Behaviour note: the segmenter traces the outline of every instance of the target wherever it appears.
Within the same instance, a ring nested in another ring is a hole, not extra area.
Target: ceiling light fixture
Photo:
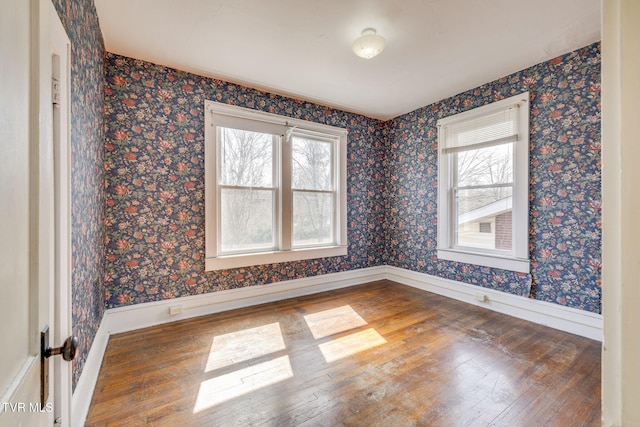
[[[372,28],[367,28],[362,31],[361,36],[354,41],[352,45],[352,51],[358,56],[367,59],[369,59],[379,54],[384,49],[386,42],[384,38],[376,33],[376,30]]]

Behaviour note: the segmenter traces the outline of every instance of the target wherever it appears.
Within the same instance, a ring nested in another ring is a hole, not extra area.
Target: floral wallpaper
[[[385,259],[384,222],[385,214],[383,189],[386,184],[386,142],[385,126],[377,120],[275,95],[113,54],[107,54],[105,98],[106,126],[104,164],[105,171],[106,283],[106,308],[256,285],[383,264]],[[209,272],[204,270],[204,103],[207,99],[340,127],[348,128],[348,218],[349,252],[347,256]]]
[[[106,120],[105,150],[106,308],[273,282],[345,270],[386,264],[590,311],[600,312],[601,225],[600,166],[600,45],[594,44],[385,122],[178,71],[139,60],[107,54],[105,98]],[[207,99],[349,128],[348,165],[348,214],[349,256],[252,267],[204,273],[203,100]],[[437,119],[528,90],[531,95],[530,182],[530,239],[531,275],[438,260],[436,256],[437,215]]]
[[[388,121],[384,122],[132,59],[106,53],[93,0],[52,0],[72,42],[71,127],[72,163],[73,325],[82,345],[74,363],[73,380],[75,388],[105,308],[268,283],[313,275],[387,264],[600,313],[601,246],[600,139],[600,44],[594,44]],[[348,161],[348,256],[204,273],[203,103],[207,99],[348,128],[349,132]],[[531,92],[530,209],[530,239],[531,275],[436,260],[437,119],[527,90]]]
[[[72,47],[71,70],[71,146],[72,168],[71,176],[72,196],[71,206],[72,212],[72,312],[73,332],[79,339],[80,343],[78,355],[73,362],[73,388],[77,384],[90,348],[104,312],[104,299],[103,282],[104,272],[103,179],[104,175],[103,160],[104,135],[103,131],[104,75],[104,45],[93,0],[53,0],[54,4],[69,37]]]
[[[600,45],[597,43],[427,106],[392,120],[388,142],[388,209],[385,226],[388,255],[387,264],[576,308],[599,313],[601,308],[601,228]],[[530,91],[530,244],[531,274],[522,274],[437,259],[437,134],[436,123],[438,119],[520,93]]]

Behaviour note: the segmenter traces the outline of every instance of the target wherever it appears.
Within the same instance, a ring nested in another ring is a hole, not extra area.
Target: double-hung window
[[[208,101],[205,104],[205,206],[206,270],[216,270],[254,265],[343,255],[347,255],[346,218],[346,159],[347,133],[344,129]]]
[[[438,232],[438,258],[454,261],[529,273],[528,236],[529,93],[525,93],[442,119],[438,121],[438,161],[439,175]]]

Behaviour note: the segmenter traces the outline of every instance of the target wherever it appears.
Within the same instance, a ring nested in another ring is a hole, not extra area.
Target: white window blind
[[[514,142],[518,140],[518,119],[519,115],[517,105],[487,116],[477,117],[454,123],[448,124],[446,128],[444,154],[488,147],[508,143]]]

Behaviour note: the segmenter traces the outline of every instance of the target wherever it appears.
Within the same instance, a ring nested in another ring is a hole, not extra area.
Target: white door
[[[0,327],[3,344],[0,353],[0,426],[52,426],[58,414],[68,420],[69,404],[69,365],[65,370],[45,358],[49,371],[48,399],[41,405],[41,379],[40,332],[46,324],[50,327],[50,346],[62,345],[58,338],[71,327],[70,321],[60,329],[58,324],[69,318],[68,294],[68,282],[62,286],[58,283],[63,276],[69,276],[69,254],[59,249],[65,245],[68,249],[68,224],[62,215],[68,216],[68,199],[64,199],[65,190],[64,171],[68,166],[60,155],[67,156],[68,86],[68,44],[63,48],[52,36],[55,32],[57,17],[49,0],[2,0],[0,19],[0,309]],[[54,115],[51,77],[55,68],[64,87],[62,111]],[[54,128],[58,135],[54,142]],[[54,126],[54,117],[59,125]]]

